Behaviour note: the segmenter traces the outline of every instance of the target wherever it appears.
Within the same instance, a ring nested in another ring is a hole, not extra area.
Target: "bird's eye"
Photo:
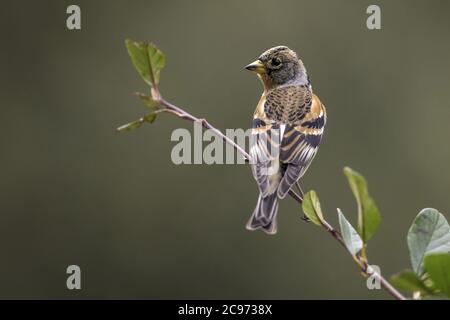
[[[281,60],[278,58],[274,58],[271,60],[271,64],[274,66],[279,66],[281,64]]]

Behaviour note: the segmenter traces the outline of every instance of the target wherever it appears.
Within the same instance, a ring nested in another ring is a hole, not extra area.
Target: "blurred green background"
[[[327,233],[300,220],[300,208],[291,198],[280,203],[279,234],[271,237],[259,232],[250,233],[243,228],[255,205],[258,191],[247,165],[172,165],[170,158],[172,129],[183,127],[192,130],[192,124],[163,114],[156,123],[127,134],[115,134],[115,127],[143,115],[145,108],[129,93],[148,89],[133,68],[123,43],[126,38],[155,42],[167,55],[167,66],[162,73],[161,90],[167,99],[208,120],[219,128],[247,128],[262,88],[255,76],[242,68],[269,47],[284,44],[296,50],[305,62],[317,93],[328,108],[329,119],[321,150],[301,183],[305,189],[316,189],[328,218],[336,226],[336,207],[340,207],[351,221],[356,222],[356,206],[341,169],[347,164],[365,175],[384,219],[368,250],[370,262],[379,265],[385,277],[410,266],[405,233],[421,208],[433,206],[450,218],[449,185],[450,53],[449,1],[224,1],[75,1],[82,9],[82,31],[66,30],[66,8],[73,1],[10,1],[2,3],[1,17],[0,172],[0,298],[153,298],[334,299],[370,299],[391,298],[381,290],[368,290],[351,258]],[[366,7],[378,3],[382,9],[382,31],[369,31],[366,27]],[[66,267],[74,263],[82,268],[82,291],[66,290]]]

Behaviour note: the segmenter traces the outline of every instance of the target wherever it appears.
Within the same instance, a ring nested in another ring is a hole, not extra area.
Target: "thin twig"
[[[358,255],[359,256],[354,256],[358,265],[363,273],[367,276],[373,276],[379,280],[382,287],[391,295],[398,300],[406,300],[406,297],[404,296],[397,290],[383,277],[379,273],[375,272],[372,268],[369,268],[369,264],[362,257]],[[345,248],[347,248],[340,232],[335,229],[324,219],[322,222],[327,232],[329,232],[332,237],[337,241]]]
[[[152,95],[157,97],[162,107],[164,107],[166,111],[180,118],[201,124],[203,127],[212,131],[226,143],[236,149],[244,158],[247,162],[251,162],[251,156],[240,146],[231,139],[225,135],[218,129],[211,125],[206,119],[198,118],[179,107],[167,101],[161,97],[159,90],[153,90]],[[401,300],[406,300],[406,297],[404,296],[397,290],[380,274],[375,272],[369,265],[367,261],[360,256],[354,256],[356,261],[362,272],[366,276],[373,276],[379,280],[382,287],[385,290],[396,299]],[[346,249],[346,246],[344,241],[340,232],[333,228],[327,221],[323,220],[322,223],[329,234]],[[303,200],[301,196],[300,196],[291,189],[288,194],[296,201],[301,204]]]
[[[225,135],[219,130],[211,125],[206,119],[202,118],[198,118],[188,113],[184,110],[161,98],[160,103],[165,107],[173,112],[173,113],[181,118],[195,122],[200,123],[203,127],[212,131],[218,136],[222,138],[225,143],[233,147],[243,156],[246,161],[250,161],[251,157],[244,149],[237,144],[231,139]]]

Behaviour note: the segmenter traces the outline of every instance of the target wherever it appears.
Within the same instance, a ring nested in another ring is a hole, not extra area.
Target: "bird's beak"
[[[259,60],[257,60],[253,62],[246,66],[245,65],[245,69],[249,70],[250,71],[257,72],[255,73],[261,74],[265,72],[265,69],[263,63]]]

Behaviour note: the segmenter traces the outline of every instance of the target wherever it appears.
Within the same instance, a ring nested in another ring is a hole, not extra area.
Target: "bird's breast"
[[[267,118],[278,123],[291,124],[299,124],[310,110],[312,102],[312,93],[308,86],[303,85],[299,86],[290,86],[278,88],[268,93],[264,103],[264,112]]]

